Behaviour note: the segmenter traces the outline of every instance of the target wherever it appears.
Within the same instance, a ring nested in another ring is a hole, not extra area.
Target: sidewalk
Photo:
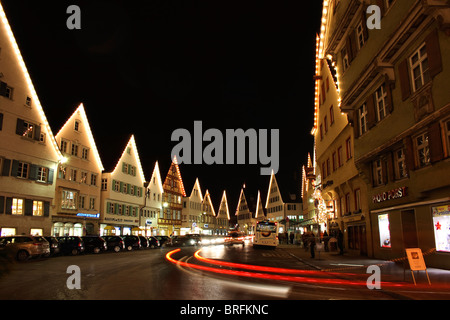
[[[315,251],[315,258],[311,258],[309,248],[307,251],[301,246],[289,244],[280,244],[278,248],[289,253],[289,254],[307,265],[312,269],[328,272],[335,272],[342,273],[343,277],[347,277],[345,273],[367,274],[367,279],[372,273],[367,273],[367,268],[372,265],[376,265],[380,267],[381,273],[381,281],[400,284],[403,285],[397,288],[382,289],[399,295],[398,298],[427,300],[432,299],[441,299],[450,300],[450,270],[446,270],[433,268],[427,268],[427,270],[431,285],[429,285],[425,271],[415,271],[414,275],[416,282],[414,286],[413,278],[407,260],[406,264],[360,256],[350,254],[346,252],[341,256],[338,251],[320,252]]]

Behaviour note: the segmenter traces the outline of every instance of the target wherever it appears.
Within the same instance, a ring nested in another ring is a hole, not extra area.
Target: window
[[[119,181],[115,181],[115,180],[113,181],[114,187],[114,191],[119,192],[120,190],[120,185]]]
[[[91,180],[90,185],[96,186],[97,176],[96,174],[91,174]]]
[[[350,137],[346,140],[346,144],[347,160],[348,160],[352,158],[352,150],[351,139]]]
[[[345,213],[349,213],[351,212],[350,205],[350,193],[347,193],[345,196]]]
[[[22,162],[18,162],[18,166],[17,173],[16,177],[21,178],[27,178],[28,176],[28,170],[29,164],[27,163]]]
[[[338,153],[334,152],[332,154],[332,164],[333,172],[337,170],[337,154]]]
[[[359,50],[364,46],[365,42],[364,29],[363,25],[363,21],[361,21],[358,25],[356,29],[357,42],[358,46],[358,50]]]
[[[373,162],[373,178],[374,184],[375,186],[379,186],[383,184],[383,167],[381,159],[378,159]]]
[[[423,167],[429,164],[430,164],[430,155],[428,133],[423,133],[414,139],[415,146],[416,150],[416,155],[417,163],[419,167]]]
[[[63,190],[62,193],[61,204],[61,208],[64,209],[77,209],[76,205],[77,201],[77,193],[73,191],[67,190]]]
[[[338,151],[337,155],[338,159],[338,167],[341,167],[343,165],[342,156],[342,146],[340,146],[339,148],[338,146]]]
[[[68,142],[64,140],[61,140],[60,151],[64,153],[67,153],[67,146]]]
[[[90,198],[89,207],[90,210],[95,210],[95,198]]]
[[[33,201],[33,216],[43,216],[43,202],[41,201]]]
[[[27,137],[31,139],[33,138],[34,130],[33,132],[34,125],[31,123],[24,121],[23,122],[23,127],[24,125],[22,137]]]
[[[327,116],[325,116],[324,119],[324,125],[325,133],[329,132],[328,131],[328,125]]]
[[[404,149],[400,149],[396,151],[395,151],[394,155],[395,161],[395,171],[396,177],[397,179],[401,179],[407,177],[406,165],[405,154]]]
[[[76,120],[75,119],[74,125],[74,129],[75,131],[79,131],[80,125],[80,121]]]
[[[355,208],[356,212],[362,211],[361,210],[361,190],[359,188],[354,191],[355,201]]]
[[[12,214],[15,215],[22,215],[23,213],[24,205],[24,201],[23,199],[13,198],[12,201]]]
[[[48,177],[48,173],[49,169],[44,167],[39,167],[38,170],[37,177],[36,181],[41,182],[45,182],[46,184]]]
[[[82,159],[88,160],[89,149],[85,148],[82,148]]]
[[[76,182],[77,178],[77,170],[75,169],[71,169],[71,172],[69,180],[72,181]]]
[[[331,127],[334,123],[334,110],[333,105],[331,105],[329,110],[330,116],[330,125]]]
[[[101,183],[101,189],[102,191],[106,191],[107,189],[107,185],[108,181],[107,178],[102,178]]]
[[[378,223],[380,242],[380,247],[385,248],[391,248],[390,234],[389,219],[389,214],[382,214],[378,216]]]
[[[386,106],[387,94],[385,86],[385,84],[383,84],[377,89],[375,93],[376,99],[377,116],[378,120],[379,121],[383,120],[386,116]]]
[[[82,170],[81,174],[81,178],[80,182],[83,183],[87,183],[87,177],[88,173],[87,172],[83,172]]]
[[[78,156],[78,145],[77,145],[74,143],[72,143],[72,145],[71,154],[75,156]]]
[[[6,86],[5,97],[12,100],[13,98],[13,93],[14,89],[12,87],[8,86]]]
[[[348,52],[346,48],[344,48],[341,53],[342,54],[343,68],[344,71],[348,69],[350,65],[350,62]]]
[[[79,208],[84,209],[85,207],[85,195],[80,195],[79,198]]]
[[[60,166],[59,167],[58,174],[58,178],[62,179],[66,179],[66,167]]]
[[[32,103],[31,97],[27,96],[26,98],[25,105],[29,107],[31,107]]]
[[[364,134],[367,130],[367,109],[366,104],[363,104],[358,110],[359,129],[359,135],[360,135]]]
[[[413,85],[413,90],[416,91],[419,89],[431,79],[430,77],[429,70],[428,57],[426,49],[426,44],[423,44],[410,58],[410,64],[411,74]]]

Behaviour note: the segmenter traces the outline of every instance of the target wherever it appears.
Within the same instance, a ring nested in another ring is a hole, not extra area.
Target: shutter
[[[49,168],[47,184],[53,184],[54,176],[54,169],[51,169]]]
[[[363,29],[364,42],[366,43],[369,37],[369,35],[367,25],[367,7],[368,6],[364,5],[362,13],[361,21]]]
[[[6,211],[4,211],[5,202],[5,198],[4,196],[0,196],[0,214],[2,214]]]
[[[385,186],[388,182],[388,172],[387,161],[383,159],[381,160],[382,168],[382,175],[383,183]]]
[[[0,96],[6,96],[7,87],[7,83],[0,81]]]
[[[108,213],[109,215],[110,211],[110,202],[106,202],[106,213]]]
[[[10,175],[10,171],[11,161],[10,159],[3,159],[3,161],[2,176],[8,176]]]
[[[126,173],[125,164],[123,161],[122,166],[122,172]]]
[[[3,118],[3,113],[0,113],[0,132],[2,130]]]
[[[41,127],[42,126],[36,125],[34,127],[34,140],[39,141],[40,141]]]
[[[37,180],[38,168],[40,168],[36,165],[32,164],[30,166],[30,171],[28,179],[33,181]]]
[[[6,198],[6,202],[5,211],[6,214],[11,215],[12,213],[12,198],[8,198],[10,197]]]
[[[23,136],[24,132],[25,132],[24,129],[24,120],[23,120],[19,118],[17,118],[16,130],[16,134],[19,135]]]
[[[19,162],[17,160],[13,160],[12,164],[11,175],[11,176],[16,177],[17,177],[18,169]]]
[[[431,78],[433,78],[443,70],[442,63],[442,59],[440,47],[439,42],[439,38],[438,29],[436,29],[430,33],[425,40],[429,66],[429,70]]]
[[[119,210],[118,209],[119,204],[117,203],[115,203],[114,206],[114,214],[118,214]]]
[[[402,100],[405,101],[411,94],[411,88],[409,72],[408,63],[408,59],[406,59],[400,63],[398,68],[400,81],[401,90],[402,96]]]
[[[444,157],[442,138],[440,125],[439,121],[434,123],[429,126],[428,131],[429,143],[430,153],[430,159],[431,163],[434,163],[439,161],[443,159]]]
[[[120,182],[120,190],[121,194],[123,191],[123,187],[124,183],[122,182]]]
[[[408,173],[415,169],[415,161],[413,144],[412,139],[411,137],[408,137],[404,139],[405,151],[405,156],[406,168],[408,172]]]
[[[349,61],[349,64],[353,61],[356,55],[357,50],[356,49],[356,30],[350,33],[351,34],[347,37],[346,48],[347,52]]]
[[[376,0],[376,3],[381,10],[381,15],[384,16],[385,12],[385,0]]]
[[[50,202],[46,201],[44,201],[44,217],[49,217],[50,213]]]
[[[375,126],[377,117],[376,115],[376,111],[374,98],[374,94],[370,94],[372,95],[369,95],[366,101],[367,117],[367,129],[369,130],[373,127]]]
[[[127,184],[127,194],[131,194],[131,184]]]
[[[385,88],[387,96],[386,97],[386,106],[387,114],[391,114],[393,112],[394,108],[393,103],[392,88],[388,80],[385,83]]]
[[[32,216],[33,214],[33,200],[27,199],[25,199],[24,204],[25,202],[25,206],[24,215],[27,216]]]
[[[391,181],[395,181],[394,163],[394,159],[393,154],[392,152],[389,152],[387,156],[387,178],[390,178]]]

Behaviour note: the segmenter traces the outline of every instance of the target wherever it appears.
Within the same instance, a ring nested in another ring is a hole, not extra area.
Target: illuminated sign
[[[77,216],[79,217],[94,218],[98,218],[100,217],[100,213],[95,214],[83,213],[77,213],[76,217]]]
[[[380,241],[380,247],[385,248],[391,248],[390,230],[389,223],[389,215],[387,214],[382,214],[378,216],[378,222]]]
[[[406,191],[407,187],[401,187],[392,190],[377,194],[373,195],[372,198],[373,203],[378,203],[390,200],[401,198],[406,196]]]

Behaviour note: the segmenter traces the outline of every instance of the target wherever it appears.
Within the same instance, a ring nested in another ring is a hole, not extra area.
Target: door
[[[417,230],[416,225],[415,210],[411,209],[412,210],[407,210],[401,211],[402,228],[404,248],[418,248],[418,243]]]

